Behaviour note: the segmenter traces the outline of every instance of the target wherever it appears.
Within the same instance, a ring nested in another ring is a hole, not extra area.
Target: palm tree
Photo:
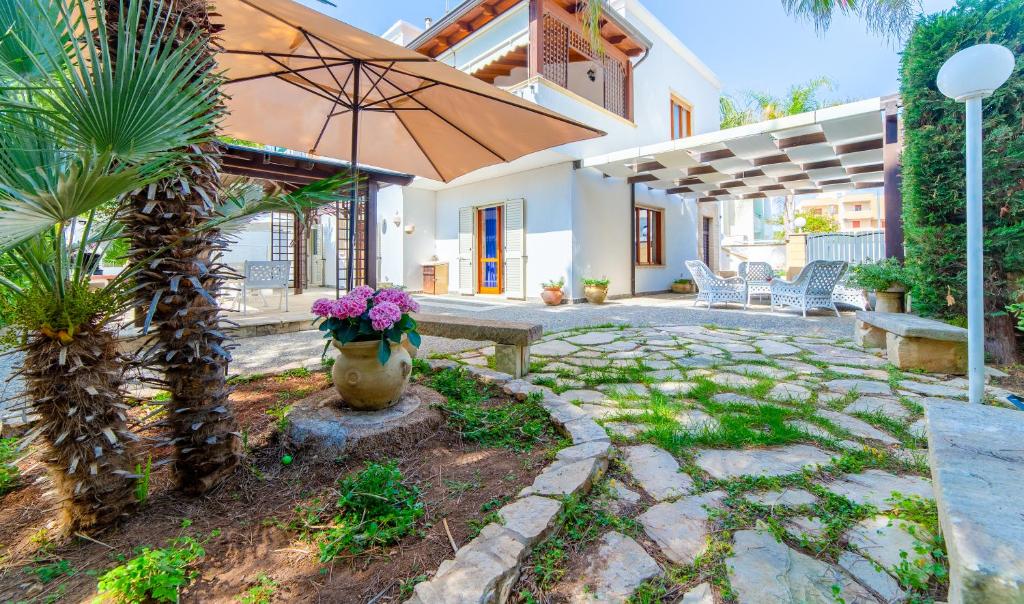
[[[14,274],[0,276],[0,286],[11,301],[8,315],[24,354],[23,372],[27,402],[38,418],[27,439],[42,442],[45,462],[60,500],[63,530],[74,531],[121,518],[133,505],[138,461],[123,402],[123,364],[118,352],[114,322],[132,302],[131,269],[96,291],[88,285],[99,256],[87,252],[118,235],[118,226],[109,216],[129,193],[175,174],[182,156],[177,150],[205,141],[208,134],[199,117],[217,107],[216,84],[195,80],[196,73],[210,68],[190,37],[182,44],[170,45],[157,34],[176,25],[167,14],[149,6],[143,19],[144,0],[134,0],[111,24],[97,23],[97,36],[82,36],[81,15],[96,14],[101,7],[86,0],[0,0],[0,25],[7,34],[0,43],[0,229],[0,254]],[[122,41],[114,47],[106,44],[111,36]],[[108,35],[107,28],[134,35]]]
[[[152,346],[145,351],[145,362],[162,371],[161,386],[171,394],[166,421],[176,449],[174,467],[180,488],[193,494],[205,492],[231,473],[238,463],[241,448],[237,425],[228,405],[227,367],[230,360],[226,335],[221,328],[221,310],[217,300],[229,272],[218,260],[227,243],[219,230],[207,224],[215,219],[219,188],[219,148],[214,139],[216,125],[223,110],[218,91],[217,102],[196,118],[204,130],[205,143],[182,150],[180,165],[182,177],[165,179],[134,196],[122,217],[131,243],[130,262],[145,266],[138,271],[136,305],[145,315],[145,330],[154,334]],[[212,40],[220,28],[212,22],[208,0],[150,0],[147,10],[167,15],[178,25],[161,31],[162,42],[171,45],[188,44],[202,59],[203,68],[193,74],[193,84],[208,89],[218,84]],[[107,23],[115,22],[123,8],[123,0],[104,0]],[[115,36],[123,32],[108,27],[108,34]]]
[[[823,89],[830,90],[834,87],[832,80],[826,77],[819,77],[804,83],[791,86],[785,95],[777,96],[767,92],[747,91],[742,101],[728,95],[723,95],[720,99],[721,128],[729,128],[816,110],[834,104],[822,100],[818,93]]]
[[[922,7],[921,0],[780,0],[785,11],[792,17],[812,23],[819,33],[827,32],[835,15],[854,16],[864,21],[868,30],[893,40],[907,32]],[[599,32],[604,0],[586,0],[586,7],[582,14],[591,43],[598,47],[602,46]]]

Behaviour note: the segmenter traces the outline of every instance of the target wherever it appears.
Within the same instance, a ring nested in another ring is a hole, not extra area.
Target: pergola
[[[221,165],[222,173],[273,181],[294,189],[333,176],[350,174],[351,168],[348,163],[326,158],[259,149],[237,145],[226,145]],[[356,285],[365,284],[376,285],[378,245],[375,223],[378,190],[382,186],[392,185],[403,186],[412,182],[413,176],[381,170],[360,167],[360,193],[357,207],[359,232],[353,252],[356,257]],[[272,212],[271,217],[271,260],[289,260],[293,266],[292,282],[295,294],[301,294],[308,281],[307,266],[308,252],[304,225],[309,224],[314,210],[307,210],[304,217],[291,212]],[[336,250],[338,279],[344,280],[345,254],[349,253],[346,233],[352,192],[347,189],[338,193],[345,196],[341,204],[341,216],[336,216]],[[334,215],[334,206],[329,204],[315,211]]]
[[[590,158],[579,163],[579,167],[597,169],[609,177],[625,178],[634,187],[639,185],[694,199],[700,204],[884,187],[886,256],[903,258],[899,161],[901,144],[898,96],[860,101],[800,114]]]

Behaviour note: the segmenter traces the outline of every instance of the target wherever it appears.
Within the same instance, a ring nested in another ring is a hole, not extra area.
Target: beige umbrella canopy
[[[331,18],[291,0],[214,0],[213,4],[223,23],[221,65],[225,70],[228,116],[223,125],[226,133],[235,137],[349,161],[357,173],[360,163],[448,182],[468,172],[566,143],[597,137],[604,133],[519,98],[453,68]],[[352,291],[358,180],[354,179],[348,231],[347,290]]]
[[[471,171],[562,144],[602,136],[602,132],[559,115],[406,48],[391,43],[290,0],[215,0],[214,5],[223,25],[221,65],[226,71],[229,115],[224,124],[225,133],[235,137],[407,173],[447,182]]]

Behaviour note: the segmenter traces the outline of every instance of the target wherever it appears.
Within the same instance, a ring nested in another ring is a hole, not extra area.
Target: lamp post
[[[971,403],[978,404],[983,403],[984,389],[983,210],[982,205],[982,100],[989,96],[1010,77],[1015,63],[1012,53],[1004,47],[992,44],[981,44],[962,50],[946,61],[938,73],[937,86],[944,95],[966,104],[966,156],[968,303],[968,352],[969,398]]]

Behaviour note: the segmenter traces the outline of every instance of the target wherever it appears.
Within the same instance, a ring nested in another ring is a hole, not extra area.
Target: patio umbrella
[[[228,115],[222,124],[226,133],[234,137],[345,160],[357,171],[359,163],[447,182],[471,171],[566,143],[602,136],[603,132],[577,122],[497,88],[449,66],[365,32],[290,0],[213,0],[214,8],[224,26],[221,36],[223,51],[218,60],[225,72]],[[347,287],[352,288],[358,182],[355,178],[350,206]]]

